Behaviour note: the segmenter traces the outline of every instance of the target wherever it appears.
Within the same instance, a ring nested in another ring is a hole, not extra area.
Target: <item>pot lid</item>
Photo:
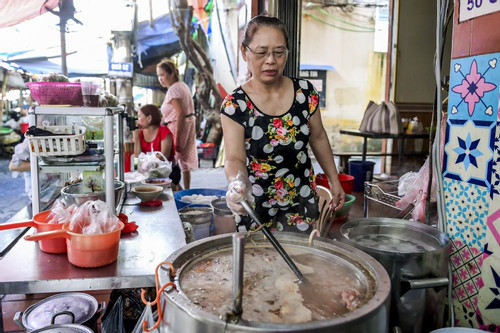
[[[32,332],[30,333],[94,333],[91,329],[85,326],[76,324],[66,324],[62,325],[51,325],[47,327],[42,328]]]
[[[98,304],[95,298],[85,293],[63,293],[54,295],[28,307],[23,315],[23,324],[27,330],[32,330],[39,329],[54,324],[81,324],[87,322],[97,312]]]

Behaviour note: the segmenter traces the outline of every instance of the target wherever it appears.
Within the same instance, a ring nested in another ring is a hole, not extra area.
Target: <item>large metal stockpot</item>
[[[159,278],[160,286],[172,281],[176,284],[177,290],[167,287],[161,296],[164,309],[162,324],[162,332],[177,333],[202,332],[206,333],[225,332],[303,332],[370,333],[376,332],[381,333],[388,332],[388,327],[390,284],[388,275],[382,266],[373,258],[351,246],[323,238],[315,238],[310,246],[308,242],[308,235],[277,231],[274,235],[284,248],[307,251],[307,255],[321,256],[330,261],[339,261],[347,263],[352,269],[352,274],[369,281],[369,296],[360,307],[343,315],[327,319],[294,324],[286,324],[250,321],[242,319],[237,323],[226,323],[225,319],[203,310],[189,299],[183,291],[181,283],[184,274],[189,275],[189,268],[195,262],[199,261],[200,257],[215,256],[222,251],[230,250],[232,246],[232,234],[225,234],[199,240],[189,244],[170,255],[167,259],[175,268],[175,276],[170,276],[170,269],[165,265],[159,271]],[[261,233],[252,234],[252,241],[247,241],[245,248],[245,253],[249,247],[271,246]],[[314,281],[307,281],[304,283],[314,283]]]
[[[442,328],[447,288],[449,284],[448,273],[448,267],[450,248],[450,240],[446,234],[433,227],[421,223],[392,218],[362,218],[347,222],[340,229],[341,241],[354,246],[372,256],[383,265],[389,274],[391,281],[391,311],[390,320],[391,328],[397,327],[405,333],[425,333],[437,328]]]

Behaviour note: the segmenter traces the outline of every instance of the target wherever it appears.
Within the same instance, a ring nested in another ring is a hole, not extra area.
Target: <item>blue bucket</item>
[[[364,185],[365,181],[372,181],[373,172],[375,164],[375,162],[371,161],[350,160],[349,163],[349,174],[354,176],[354,182],[353,191],[359,192],[364,190]]]
[[[211,207],[210,203],[206,204],[196,204],[185,201],[181,201],[182,197],[196,194],[200,195],[209,196],[226,197],[226,190],[217,189],[195,188],[194,189],[190,189],[174,192],[174,197],[176,205],[178,210],[187,206],[194,207]]]

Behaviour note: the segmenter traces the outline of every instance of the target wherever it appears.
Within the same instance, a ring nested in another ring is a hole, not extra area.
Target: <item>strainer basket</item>
[[[27,82],[26,84],[29,88],[33,98],[39,105],[68,105],[83,106],[83,101],[81,87],[81,83],[59,82]]]
[[[85,135],[86,131],[86,127],[82,126],[44,126],[43,129],[55,134],[52,136],[34,136],[26,133],[25,136],[29,141],[31,152],[37,156],[57,156],[78,155],[84,153],[86,148]]]

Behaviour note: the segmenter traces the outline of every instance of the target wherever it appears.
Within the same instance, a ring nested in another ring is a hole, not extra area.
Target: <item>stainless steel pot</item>
[[[421,223],[406,220],[390,218],[363,218],[346,222],[340,229],[341,241],[345,243],[356,247],[372,256],[383,265],[391,278],[391,328],[397,327],[405,333],[423,333],[442,327],[443,321],[446,296],[446,288],[449,284],[448,275],[448,265],[450,249],[450,241],[447,235],[435,228]]]
[[[203,310],[194,304],[183,292],[180,282],[184,274],[189,274],[188,266],[202,256],[209,256],[223,250],[230,250],[232,246],[232,234],[219,235],[193,242],[170,255],[166,260],[172,263],[176,271],[175,277],[171,277],[168,269],[159,269],[159,281],[161,286],[172,280],[176,285],[178,291],[167,287],[161,296],[163,304],[165,303],[161,331],[171,333],[202,332],[210,333],[215,332],[300,332],[373,333],[383,333],[388,331],[388,317],[390,286],[390,280],[384,268],[376,261],[366,254],[348,245],[322,238],[316,238],[310,247],[308,243],[308,236],[303,234],[283,232],[278,232],[274,234],[282,245],[289,248],[299,248],[313,255],[317,255],[328,258],[328,260],[348,262],[349,266],[353,267],[353,274],[358,274],[370,282],[369,293],[373,296],[367,298],[365,303],[358,308],[344,315],[328,319],[295,324],[284,324],[260,322],[241,320],[236,324],[226,322],[223,318]],[[252,242],[248,242],[246,246],[267,246],[273,248],[261,233],[252,235]]]
[[[99,304],[93,296],[85,293],[72,292],[70,293],[60,293],[46,298],[30,306],[23,312],[16,312],[14,320],[20,327],[28,332],[36,332],[49,327],[64,326],[71,324],[83,325],[97,331],[97,321],[101,313],[104,306]],[[61,330],[61,332],[82,332],[80,331],[73,331]]]
[[[91,200],[100,200],[105,201],[105,192],[103,191],[100,192],[86,193],[82,183],[78,183],[76,184],[68,185],[61,190],[61,196],[66,205],[69,206],[73,204],[79,206],[85,202]],[[115,196],[115,208],[117,207],[125,193],[125,183],[118,180],[114,180]]]
[[[209,207],[197,207],[187,206],[178,210],[179,216],[182,222],[187,222],[191,224],[193,232],[193,236],[195,240],[197,240],[211,236],[210,235],[211,227],[213,220],[213,208]]]
[[[93,333],[95,332],[91,329],[85,326],[76,324],[66,324],[64,325],[52,325],[44,328],[38,329],[30,333]]]

